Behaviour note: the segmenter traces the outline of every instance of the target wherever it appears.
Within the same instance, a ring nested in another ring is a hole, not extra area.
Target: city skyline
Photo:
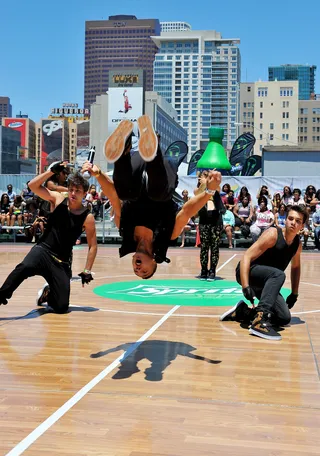
[[[164,0],[158,6],[142,1],[133,6],[127,1],[122,2],[121,6],[106,7],[102,1],[98,0],[92,6],[81,0],[75,4],[56,1],[53,8],[37,0],[33,1],[34,14],[30,15],[30,7],[20,0],[13,6],[7,3],[1,7],[3,26],[1,30],[2,41],[11,44],[2,46],[0,50],[1,71],[0,84],[0,96],[10,96],[14,116],[21,111],[36,121],[48,115],[51,108],[58,107],[65,102],[79,103],[79,107],[83,107],[85,21],[107,19],[110,15],[131,14],[140,19],[159,19],[159,21],[183,21],[189,23],[193,30],[215,30],[221,33],[223,37],[238,37],[241,41],[240,48],[242,59],[242,82],[268,80],[268,67],[289,63],[294,64],[307,64],[320,66],[319,58],[315,48],[317,26],[316,21],[319,4],[312,0],[310,5],[315,14],[311,15],[307,12],[292,8],[288,10],[285,5],[280,5],[273,0],[268,5],[268,9],[263,11],[263,19],[252,1],[241,5],[233,0],[228,5],[228,10],[220,10],[217,15],[210,1],[202,1],[195,11],[184,2],[179,0],[174,3]],[[316,93],[320,92],[320,81],[316,73]],[[304,36],[308,40],[308,45],[300,38]]]

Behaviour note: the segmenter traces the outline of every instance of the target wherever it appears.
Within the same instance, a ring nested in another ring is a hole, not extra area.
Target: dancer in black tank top
[[[180,164],[187,152],[176,157],[167,157],[163,155],[158,142],[158,138],[153,129],[150,119],[145,115],[137,119],[140,134],[139,145],[139,151],[131,151],[132,141],[133,123],[128,120],[123,120],[107,140],[105,146],[105,154],[108,162],[114,163],[113,181],[96,166],[88,162],[84,164],[82,171],[87,171],[98,180],[104,194],[108,197],[113,208],[115,216],[114,220],[122,237],[122,245],[119,250],[120,258],[130,253],[134,253],[132,260],[133,270],[136,275],[144,279],[152,277],[157,268],[157,263],[170,262],[166,255],[170,242],[178,237],[189,220],[204,206],[219,187],[221,180],[221,172],[209,171],[206,183],[207,187],[204,192],[190,199],[178,213],[173,197],[174,191],[178,183],[177,171]]]
[[[45,188],[42,184],[54,174],[58,174],[66,163],[56,162],[51,165],[48,170],[29,182],[29,186],[32,191],[43,199],[50,202],[51,208],[46,229],[39,241],[30,251],[24,259],[10,274],[0,289],[0,304],[7,304],[13,293],[26,278],[38,275],[44,277],[48,284],[43,291],[41,301],[37,300],[38,305],[46,302],[57,313],[66,313],[69,307],[70,285],[70,265],[69,261],[73,246],[84,228],[86,232],[88,247],[88,254],[84,270],[79,274],[83,285],[93,280],[91,271],[96,255],[97,247],[95,223],[93,215],[89,213],[88,209],[82,205],[82,201],[88,189],[88,183],[79,172],[68,177],[68,198],[57,192]]]
[[[298,297],[298,292],[300,277],[300,257],[302,248],[298,234],[307,219],[307,211],[299,206],[292,206],[289,210],[284,229],[270,227],[245,253],[243,258],[236,268],[236,278],[242,289],[245,298],[253,304],[255,297],[259,299],[258,307],[250,309],[244,301],[239,302],[220,317],[221,321],[228,321],[252,322],[249,333],[270,340],[281,340],[281,335],[272,327],[287,325],[291,319],[290,310],[294,305]],[[284,272],[291,261],[291,293],[285,301],[280,292],[286,277]]]

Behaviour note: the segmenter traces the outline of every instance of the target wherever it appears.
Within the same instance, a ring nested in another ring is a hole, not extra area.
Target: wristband
[[[91,274],[91,270],[87,269],[85,269],[82,271],[86,274]]]
[[[206,193],[213,196],[215,194],[216,190],[212,190],[207,188],[205,189],[205,193]]]

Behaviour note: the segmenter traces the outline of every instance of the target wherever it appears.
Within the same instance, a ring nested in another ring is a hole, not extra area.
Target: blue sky
[[[161,21],[180,20],[189,22],[194,30],[218,30],[225,38],[240,38],[241,42],[240,48],[242,57],[242,81],[267,80],[267,66],[288,63],[317,64],[316,93],[320,93],[320,61],[318,29],[318,21],[320,10],[320,0],[309,0],[303,9],[303,4],[294,0],[290,2],[270,0],[261,4],[252,0],[248,0],[244,2],[232,0],[221,2],[216,6],[214,0],[164,0],[158,1],[142,0],[114,2],[103,0],[55,0],[50,2],[37,0],[17,0],[13,2],[1,2],[0,9],[1,22],[0,37],[0,96],[10,96],[14,115],[21,110],[36,121],[50,113],[50,107],[59,107],[64,102],[77,102],[82,108],[83,102],[84,58],[84,39],[85,21],[107,19],[109,15],[122,14],[132,14],[139,18],[157,18]]]

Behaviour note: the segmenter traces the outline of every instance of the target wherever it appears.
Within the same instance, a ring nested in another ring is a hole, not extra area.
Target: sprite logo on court
[[[145,304],[192,306],[232,306],[241,299],[243,299],[241,286],[237,282],[221,280],[211,282],[195,280],[158,280],[136,281],[109,283],[95,288],[93,292],[102,297],[115,300]],[[282,290],[285,297],[289,294],[291,290]]]

